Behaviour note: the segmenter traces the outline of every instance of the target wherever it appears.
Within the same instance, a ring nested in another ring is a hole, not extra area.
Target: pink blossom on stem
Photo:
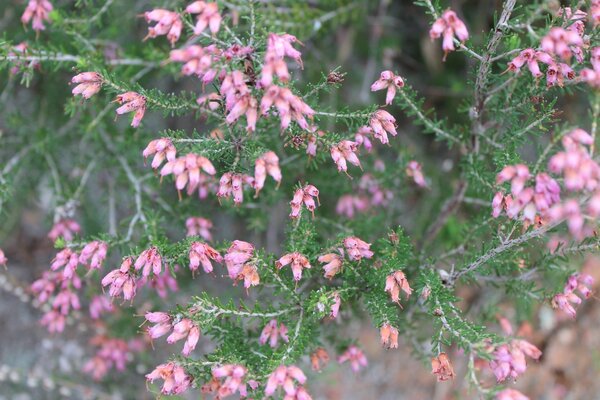
[[[302,44],[295,36],[287,34],[281,35],[270,33],[267,40],[267,49],[265,55],[264,63],[259,84],[262,88],[270,86],[273,82],[273,77],[277,76],[280,81],[285,83],[289,81],[290,75],[284,57],[289,57],[297,61],[300,66],[302,66],[301,53],[297,50],[293,48],[292,44],[297,42]]]
[[[442,47],[444,51],[444,57],[444,62],[449,51],[455,51],[454,40],[455,35],[460,42],[466,41],[469,37],[468,31],[465,24],[458,17],[454,11],[450,10],[446,10],[441,17],[436,20],[429,31],[430,38],[433,40],[443,36],[443,42]]]
[[[27,24],[32,20],[32,28],[36,31],[45,30],[44,21],[50,21],[49,14],[53,9],[52,4],[47,0],[29,0],[28,4],[24,12],[21,17],[22,24]]]
[[[358,144],[355,142],[347,140],[343,140],[336,145],[332,146],[330,150],[331,157],[337,166],[338,171],[342,171],[347,175],[347,162],[359,167],[362,169],[360,162],[356,153],[358,149]]]
[[[362,146],[369,152],[372,150],[373,145],[369,137],[374,134],[371,128],[367,126],[364,126],[359,128],[358,132],[355,135],[355,140],[354,140],[359,147]]]
[[[84,372],[91,375],[94,380],[100,380],[108,373],[109,369],[114,368],[119,371],[124,371],[129,358],[131,357],[132,348],[129,343],[121,339],[111,338],[104,335],[95,335],[90,341],[91,345],[98,348],[94,357],[87,362],[83,368]]]
[[[387,276],[385,284],[385,291],[390,293],[392,301],[399,304],[400,300],[400,293],[401,291],[405,293],[407,298],[408,299],[412,293],[412,288],[410,287],[405,275],[402,270],[399,270]]]
[[[187,231],[186,236],[199,236],[207,241],[212,241],[212,235],[210,231],[213,227],[213,223],[208,219],[201,217],[190,217],[186,219],[186,225]]]
[[[396,91],[404,86],[404,80],[399,76],[394,74],[392,71],[387,70],[380,73],[380,78],[371,85],[371,91],[377,91],[382,90],[387,88],[386,101],[386,105],[391,104],[396,94]]]
[[[338,292],[334,292],[333,297],[333,303],[331,306],[330,313],[330,317],[334,319],[337,318],[341,304],[341,297]]]
[[[417,186],[422,187],[427,187],[427,183],[423,174],[421,164],[416,161],[412,160],[407,164],[406,171],[407,176],[412,177]]]
[[[449,380],[454,379],[455,375],[452,364],[449,358],[446,353],[442,352],[437,356],[431,359],[432,372],[437,378],[439,382],[441,382]]]
[[[259,338],[259,342],[262,346],[268,342],[270,347],[275,348],[277,347],[280,337],[285,343],[289,342],[288,331],[287,327],[282,323],[279,324],[277,320],[273,319],[263,328]]]
[[[366,367],[368,364],[367,359],[362,350],[355,346],[351,344],[346,350],[343,354],[338,357],[338,361],[340,364],[346,362],[350,362],[351,368],[355,373],[359,371],[362,367]]]
[[[600,0],[592,0],[590,7],[590,13],[592,18],[591,18],[593,22],[593,26],[596,27],[600,24]]]
[[[540,78],[543,74],[540,69],[539,62],[550,65],[550,64],[554,64],[554,60],[549,54],[542,51],[537,51],[533,48],[529,48],[521,51],[518,56],[512,59],[508,64],[508,71],[517,72],[526,64],[532,75],[536,78]]]
[[[189,258],[190,262],[189,266],[191,270],[195,272],[198,268],[201,263],[203,268],[206,273],[210,273],[214,270],[211,261],[212,260],[222,264],[223,258],[215,249],[208,245],[204,243],[200,242],[193,242],[190,247],[189,254]]]
[[[76,234],[78,234],[81,230],[80,226],[75,220],[71,219],[62,219],[54,224],[52,228],[48,234],[48,238],[54,242],[61,236],[65,241],[69,242],[73,240]]]
[[[149,286],[156,291],[159,296],[164,299],[168,297],[168,290],[175,292],[179,289],[177,284],[177,280],[171,275],[171,272],[167,267],[161,274],[157,275],[153,275],[146,277],[141,277],[137,283],[140,287],[145,285]],[[174,265],[174,272],[178,271],[178,265]]]
[[[106,312],[113,312],[114,308],[112,302],[105,296],[99,295],[93,297],[90,303],[89,308],[89,314],[92,319],[99,319],[102,314]]]
[[[306,257],[301,254],[297,252],[293,252],[285,255],[276,261],[276,268],[279,270],[285,266],[291,264],[291,267],[293,274],[294,279],[296,282],[300,280],[302,276],[302,270],[311,268],[309,261]]]
[[[104,260],[106,257],[108,249],[108,245],[104,242],[100,241],[93,241],[88,243],[87,243],[81,251],[79,257],[79,263],[84,265],[88,265],[89,269],[100,269]]]
[[[222,398],[227,397],[239,392],[240,396],[245,397],[247,393],[246,383],[243,382],[243,378],[247,373],[247,369],[241,365],[235,364],[226,364],[212,369],[212,375],[215,380],[223,380],[219,383],[219,387],[217,391],[217,397]]]
[[[126,113],[135,112],[132,121],[131,126],[137,129],[145,113],[146,109],[146,97],[138,93],[130,91],[117,96],[115,101],[121,105],[116,111],[117,115],[121,115]]]
[[[166,163],[162,168],[160,172],[161,177],[168,175],[173,174],[175,178],[175,185],[179,194],[187,185],[187,194],[190,195],[197,190],[201,198],[205,198],[208,193],[207,185],[209,179],[206,174],[211,176],[217,173],[212,163],[205,157],[195,154],[189,153],[184,156],[175,159]]]
[[[320,206],[319,195],[319,190],[315,186],[311,185],[307,185],[302,188],[296,190],[293,197],[292,201],[290,202],[291,208],[291,212],[289,216],[293,219],[299,218],[302,205],[304,205],[311,213],[314,219],[314,211],[318,203]],[[315,204],[314,198],[318,201]]]
[[[555,55],[568,62],[574,53],[575,52],[580,53],[576,50],[584,45],[583,39],[582,38],[577,31],[569,30],[559,27],[553,27],[541,40],[541,46],[542,50],[552,55]],[[584,61],[580,59],[579,62]]]
[[[73,88],[72,93],[74,95],[81,95],[84,99],[88,99],[100,91],[103,81],[103,77],[99,73],[95,72],[85,72],[77,75],[72,78],[71,81],[72,84],[78,84]]]
[[[214,45],[204,47],[197,45],[192,45],[181,49],[171,50],[169,59],[170,61],[183,63],[181,73],[186,76],[195,75],[202,81],[203,86],[212,82],[220,73],[225,71],[214,65],[221,59],[223,55],[222,51]],[[199,105],[205,105],[208,100],[208,108],[214,110],[218,108],[220,101],[220,97],[216,92],[208,95],[200,97],[197,101]]]
[[[222,19],[221,15],[219,11],[217,2],[198,1],[194,1],[186,7],[185,12],[192,14],[196,14],[196,24],[194,27],[194,35],[201,35],[206,29],[208,27],[210,31],[214,36],[219,30]]]
[[[374,254],[370,249],[370,243],[365,242],[357,237],[348,237],[343,240],[343,244],[346,251],[350,260],[355,261],[359,261],[363,258],[371,258]]]
[[[250,243],[238,240],[235,240],[229,248],[224,258],[230,279],[236,280],[243,268],[244,264],[250,260],[253,256],[254,250],[254,246]]]
[[[552,299],[552,306],[563,311],[571,317],[576,318],[576,310],[572,304],[578,305],[582,302],[581,298],[574,293],[576,289],[587,300],[592,294],[590,287],[594,284],[594,279],[590,276],[586,274],[580,274],[576,273],[569,277],[565,286],[562,294],[555,295]]]
[[[260,283],[260,277],[258,273],[256,265],[248,263],[243,265],[243,266],[237,277],[237,280],[244,280],[244,286],[247,290],[251,287],[256,286]]]
[[[168,395],[175,394],[180,394],[186,391],[191,385],[192,377],[186,374],[185,370],[177,364],[172,362],[159,365],[150,373],[146,375],[146,379],[151,382],[153,382],[158,379],[165,380],[160,393]]]
[[[172,47],[180,37],[183,26],[183,23],[181,17],[178,13],[162,9],[156,9],[144,13],[144,17],[148,23],[153,22],[157,23],[153,26],[149,27],[148,34],[144,40],[148,38],[154,38],[158,36],[167,35],[167,38],[171,44]]]
[[[379,139],[382,144],[388,144],[389,140],[387,135],[388,133],[393,136],[397,136],[396,125],[395,126],[396,120],[391,114],[384,110],[381,109],[374,112],[371,116],[369,122],[369,126],[372,130],[375,138]]]
[[[138,257],[135,262],[134,266],[136,271],[142,269],[142,276],[148,277],[152,271],[155,275],[159,275],[162,270],[162,258],[156,247],[151,247],[151,248],[144,250]]]
[[[47,330],[51,333],[63,332],[65,326],[66,320],[66,316],[62,314],[55,310],[50,310],[43,315],[40,321],[41,326],[46,326]]]
[[[293,119],[303,130],[309,130],[309,125],[306,118],[312,119],[315,111],[300,98],[294,95],[289,88],[279,86],[272,84],[266,88],[260,105],[262,115],[267,115],[270,108],[275,105],[281,124],[281,129],[284,130],[288,128]]]
[[[257,195],[264,186],[267,174],[271,176],[277,183],[277,188],[280,185],[282,178],[281,170],[279,166],[279,157],[272,151],[268,151],[259,157],[255,162],[254,187]]]
[[[162,312],[146,312],[145,317],[146,320],[155,325],[147,329],[148,334],[151,339],[155,339],[163,336],[171,331],[172,327],[172,320],[169,314]]]
[[[109,294],[112,297],[116,297],[123,293],[124,300],[132,300],[136,293],[136,281],[135,277],[132,273],[131,268],[134,260],[130,257],[126,257],[123,261],[119,269],[113,270],[104,277],[101,282],[102,286],[105,287],[110,285]]]
[[[387,347],[391,349],[394,348],[398,348],[398,330],[394,327],[388,323],[384,323],[380,328],[380,334],[381,342],[382,346]]]
[[[301,386],[296,386],[296,382],[301,385],[306,384],[306,375],[297,366],[291,366],[279,365],[269,376],[265,389],[265,395],[268,397],[272,397],[279,387],[283,388],[286,395],[293,399],[303,387]]]
[[[170,138],[159,138],[151,141],[144,150],[142,154],[145,161],[149,156],[154,155],[151,165],[152,169],[158,169],[166,158],[168,162],[176,160],[176,149],[172,142]]]
[[[183,318],[178,322],[173,325],[173,332],[167,338],[167,342],[171,344],[183,339],[186,339],[182,353],[184,356],[188,356],[195,348],[200,337],[200,330],[198,326],[194,322],[187,318]]]
[[[515,379],[520,375],[524,373],[527,367],[526,355],[536,360],[540,358],[542,353],[538,348],[525,340],[515,339],[509,343],[498,346],[493,353],[493,359],[489,364],[499,383],[510,377]]]
[[[249,175],[227,172],[220,178],[217,196],[219,199],[233,197],[234,205],[240,205],[243,201],[243,186],[245,185],[250,187],[254,187],[254,178]]]
[[[64,315],[68,315],[71,309],[79,310],[81,308],[80,304],[79,299],[76,293],[68,289],[64,289],[59,292],[55,297],[52,303],[52,308],[60,311],[60,313]]]
[[[328,253],[318,257],[318,261],[325,264],[323,268],[325,272],[324,278],[331,279],[342,269],[343,259],[341,255],[334,253]]]
[[[72,251],[68,248],[65,248],[58,253],[52,261],[51,266],[51,270],[55,271],[63,267],[64,267],[62,276],[66,280],[71,279],[74,275],[76,270],[79,263],[79,257],[77,253]]]

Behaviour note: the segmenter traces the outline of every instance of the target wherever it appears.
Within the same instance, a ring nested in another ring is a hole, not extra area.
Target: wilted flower
[[[350,362],[351,368],[354,372],[358,372],[362,367],[366,367],[368,364],[367,359],[363,352],[357,347],[351,344],[347,349],[342,355],[338,357],[338,363]]]
[[[287,327],[282,323],[279,324],[277,320],[273,319],[263,328],[259,338],[259,344],[263,345],[268,342],[269,342],[270,347],[274,348],[277,347],[279,339],[280,337],[285,343],[289,342],[288,333]]]
[[[329,355],[325,349],[321,347],[318,347],[312,354],[311,352],[310,358],[312,369],[315,371],[321,371],[322,365],[323,364],[324,365],[328,363],[330,359]]]
[[[381,344],[390,348],[398,348],[398,330],[394,327],[388,323],[384,323],[380,328],[380,332]]]
[[[437,376],[438,381],[442,382],[454,378],[455,374],[451,363],[446,353],[442,352],[437,357],[433,357],[431,361],[432,373]]]
[[[444,62],[448,53],[455,50],[454,43],[454,36],[461,42],[466,41],[469,37],[468,31],[463,21],[459,19],[455,12],[451,10],[446,10],[441,17],[436,20],[429,31],[430,38],[433,40],[443,36],[443,42],[442,47],[444,51]]]
[[[243,266],[237,277],[238,280],[244,280],[244,288],[248,289],[253,286],[257,286],[260,282],[260,277],[258,273],[257,268],[254,264],[247,263],[243,265]]]
[[[95,72],[85,72],[79,74],[75,76],[71,79],[71,83],[78,85],[73,88],[72,93],[74,95],[81,95],[84,99],[88,99],[98,92],[101,88],[103,81],[103,77],[99,73]]]
[[[130,91],[117,96],[115,101],[121,105],[116,111],[117,115],[121,115],[126,113],[135,112],[131,125],[132,127],[137,128],[139,125],[145,113],[146,109],[146,97],[138,93]]]
[[[391,104],[396,94],[396,91],[404,86],[404,80],[399,76],[394,74],[392,71],[387,70],[380,73],[380,78],[371,85],[371,91],[377,91],[382,90],[387,88],[386,101],[386,105]]]

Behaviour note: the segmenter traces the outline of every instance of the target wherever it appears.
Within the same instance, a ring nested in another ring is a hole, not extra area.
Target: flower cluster
[[[433,24],[429,32],[430,37],[432,40],[437,39],[443,36],[443,40],[442,47],[444,51],[444,61],[448,53],[455,50],[454,42],[455,36],[458,41],[464,42],[469,39],[469,34],[465,24],[461,19],[459,19],[455,12],[451,10],[446,10]]]
[[[259,342],[262,346],[268,342],[270,347],[275,348],[278,346],[279,338],[287,343],[289,342],[288,331],[287,327],[282,323],[278,323],[278,320],[272,319],[263,329],[259,338]]]
[[[306,391],[303,386],[298,386],[294,383],[296,382],[300,385],[305,384],[307,379],[302,370],[295,366],[289,366],[281,365],[274,370],[269,377],[265,389],[265,393],[268,397],[272,397],[276,392],[278,387],[282,387],[285,393],[285,400],[312,400],[311,396]]]
[[[44,21],[50,21],[49,14],[53,9],[51,2],[47,0],[29,0],[28,4],[24,12],[21,17],[22,24],[27,24],[32,20],[32,28],[36,31],[45,30]]]
[[[499,382],[505,381],[509,377],[515,379],[520,375],[524,373],[527,367],[526,356],[537,360],[541,357],[542,353],[537,347],[525,340],[519,339],[515,339],[510,342],[496,347],[492,354],[493,360],[488,364]]]
[[[161,393],[167,395],[180,394],[186,391],[191,385],[192,381],[192,377],[187,374],[183,367],[173,362],[159,365],[150,373],[146,375],[146,379],[151,382],[153,382],[158,379],[165,380],[161,389]]]
[[[594,280],[590,275],[575,273],[569,277],[562,293],[556,294],[552,299],[552,306],[563,311],[572,318],[576,318],[576,310],[572,304],[578,305],[583,301],[575,292],[576,289],[586,300],[593,294],[590,288],[593,284]]]
[[[179,157],[167,162],[161,169],[160,174],[162,176],[173,174],[175,177],[175,185],[179,193],[187,186],[187,192],[189,196],[197,190],[200,198],[206,198],[208,194],[208,186],[209,176],[215,175],[216,171],[212,163],[205,157],[188,152],[185,156]]]
[[[309,260],[304,256],[298,252],[295,252],[284,255],[276,261],[276,268],[279,270],[285,266],[291,264],[291,268],[293,273],[294,280],[297,282],[302,278],[302,269],[310,269],[311,267]]]
[[[304,205],[310,211],[314,219],[314,211],[318,203],[320,206],[319,195],[319,190],[313,185],[307,185],[302,188],[296,190],[293,197],[292,201],[290,202],[291,208],[291,212],[289,216],[294,219],[299,218],[302,205]],[[318,199],[316,204],[314,198]]]
[[[156,324],[148,329],[148,335],[153,339],[163,336],[172,330],[172,332],[167,338],[167,342],[171,344],[186,338],[182,352],[183,356],[189,356],[196,346],[200,337],[200,330],[197,324],[187,318],[181,318],[177,320],[172,319],[169,314],[162,312],[149,312],[145,314],[145,318],[148,322]]]

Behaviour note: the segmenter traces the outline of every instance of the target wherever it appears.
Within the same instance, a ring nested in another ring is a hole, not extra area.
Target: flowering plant
[[[512,324],[528,322],[542,306],[575,318],[578,304],[591,297],[594,280],[588,271],[579,271],[581,254],[597,250],[596,221],[600,215],[600,167],[594,152],[600,112],[600,1],[560,8],[548,1],[516,7],[516,0],[505,0],[494,22],[481,35],[470,29],[470,18],[440,2],[415,1],[429,25],[429,63],[459,73],[468,94],[450,110],[433,110],[413,83],[409,66],[386,59],[380,74],[373,73],[381,54],[374,53],[364,77],[374,97],[355,103],[344,94],[347,63],[326,70],[318,46],[324,33],[359,23],[372,2],[344,0],[299,3],[288,1],[168,1],[156,9],[144,2],[78,1],[29,0],[22,13],[22,26],[0,44],[7,86],[2,96],[6,133],[0,153],[6,160],[0,176],[0,206],[5,214],[23,211],[23,203],[42,190],[49,216],[48,237],[57,250],[46,271],[29,287],[32,295],[44,311],[39,320],[50,332],[61,333],[80,318],[96,331],[89,344],[96,350],[82,369],[100,381],[113,369],[124,371],[132,357],[143,358],[148,345],[162,346],[164,336],[171,355],[145,373],[151,391],[173,396],[197,389],[218,397],[311,399],[307,364],[317,371],[333,359],[357,372],[369,365],[359,340],[342,329],[357,315],[365,315],[386,349],[411,346],[440,382],[456,379],[455,366],[464,360],[472,390],[483,398],[527,399],[527,395],[505,385],[526,372],[529,360],[539,360],[543,352]],[[29,90],[39,93],[28,105],[6,100]],[[590,113],[573,115],[562,110],[575,100]],[[0,250],[0,264],[11,266],[11,259]],[[131,25],[132,44],[120,30]],[[466,298],[486,293],[476,304]],[[89,307],[89,318],[79,311]]]

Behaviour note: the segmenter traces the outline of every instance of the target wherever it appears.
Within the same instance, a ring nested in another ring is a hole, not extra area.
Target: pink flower
[[[285,343],[289,342],[288,334],[288,329],[283,323],[279,324],[277,320],[273,319],[263,328],[259,338],[259,342],[262,346],[268,341],[270,347],[275,348],[277,347],[279,339],[280,337]]]
[[[147,329],[148,334],[152,340],[163,336],[171,331],[172,325],[172,320],[169,314],[162,312],[146,312],[145,319],[149,322],[155,325]]]
[[[73,240],[75,235],[79,233],[81,229],[79,224],[75,220],[71,219],[62,219],[54,224],[52,228],[48,234],[48,238],[54,242],[61,236],[65,241],[69,242]]]
[[[22,23],[27,24],[32,20],[32,28],[36,31],[45,30],[44,21],[50,21],[49,14],[53,9],[52,4],[47,0],[30,0],[21,18]]]
[[[248,175],[227,172],[220,178],[217,196],[219,199],[224,197],[228,198],[233,196],[234,205],[240,205],[243,201],[243,188],[244,184],[251,187],[254,186],[254,178]]]
[[[95,72],[86,72],[78,74],[71,79],[71,83],[78,85],[73,88],[72,93],[74,95],[81,95],[84,99],[88,99],[97,93],[98,93],[101,88],[103,81],[103,77],[99,73]]]
[[[271,107],[275,105],[281,124],[281,129],[284,130],[288,128],[292,120],[296,121],[299,126],[304,130],[309,130],[309,125],[306,118],[311,119],[316,112],[301,99],[293,94],[289,88],[279,86],[272,84],[266,88],[260,105],[262,115],[267,115]]]
[[[200,329],[194,322],[187,318],[183,318],[178,322],[173,325],[173,332],[167,338],[167,342],[171,344],[183,339],[186,339],[182,353],[184,356],[188,356],[195,348],[199,339],[200,335]]]
[[[148,145],[143,151],[143,156],[145,161],[149,156],[154,155],[151,165],[152,169],[158,169],[166,158],[168,162],[176,160],[176,149],[172,142],[169,138],[159,138],[151,141]]]
[[[247,373],[247,369],[241,365],[235,364],[226,364],[212,369],[212,375],[215,380],[225,379],[221,382],[219,382],[219,387],[217,393],[217,397],[223,398],[239,392],[240,396],[245,397],[247,393],[246,383],[243,382],[243,378]]]
[[[334,292],[333,297],[333,303],[331,306],[330,313],[330,317],[334,319],[337,318],[341,304],[341,298],[338,292]]]
[[[146,97],[138,93],[130,91],[117,96],[115,101],[121,105],[116,111],[117,115],[121,115],[126,113],[135,112],[131,125],[132,127],[137,128],[139,125],[145,113],[146,109]]]
[[[146,375],[146,379],[151,382],[153,382],[157,379],[163,379],[164,383],[160,392],[167,395],[174,394],[180,394],[186,391],[191,386],[192,379],[181,366],[172,362],[159,365],[150,373]]]
[[[346,251],[350,260],[355,261],[360,261],[363,257],[368,259],[372,257],[374,253],[370,249],[370,243],[365,242],[357,237],[348,237],[343,240],[343,244]]]
[[[413,160],[408,163],[406,168],[406,172],[407,176],[412,177],[417,186],[422,187],[427,187],[427,183],[421,169],[422,169],[421,165],[416,161]]]
[[[306,376],[297,366],[291,366],[279,365],[269,376],[265,389],[265,395],[268,397],[272,397],[278,387],[282,387],[287,397],[292,399],[297,398],[297,394],[304,394],[305,392],[302,386],[297,387],[294,381],[301,385],[306,384]],[[310,399],[310,395],[308,398],[304,397],[305,400]]]
[[[51,270],[55,271],[63,267],[64,267],[63,273],[62,275],[65,280],[71,279],[75,274],[75,272],[79,263],[79,255],[68,248],[65,248],[58,253],[52,261],[51,266]]]
[[[364,196],[348,195],[342,195],[338,200],[336,207],[336,214],[345,216],[350,219],[354,218],[355,214],[364,212],[368,210],[371,205],[369,199]]]
[[[257,268],[255,265],[247,263],[243,265],[243,266],[237,277],[237,280],[244,280],[244,286],[247,290],[251,287],[256,286],[260,283],[260,277],[258,273]]]
[[[157,275],[152,275],[148,277],[142,277],[138,282],[139,286],[148,285],[157,292],[158,296],[164,299],[168,297],[168,290],[175,292],[179,289],[177,284],[177,280],[171,275],[171,272],[167,267],[161,274]],[[174,265],[174,272],[178,271],[178,265]]]
[[[536,347],[530,343],[524,340],[515,339],[508,344],[504,344],[497,347],[493,353],[494,360],[490,361],[489,365],[496,377],[498,382],[502,382],[509,376],[514,379],[525,372],[527,366],[525,357],[528,356],[536,360],[542,355],[541,351]]]
[[[381,327],[380,330],[381,344],[391,349],[394,348],[398,348],[398,330],[392,326],[388,323],[384,323]]]
[[[322,268],[326,271],[324,276],[328,279],[332,279],[341,269],[343,262],[342,256],[338,254],[334,253],[330,253],[319,256],[318,261],[325,264]]]
[[[139,270],[142,269],[142,276],[147,277],[152,272],[156,275],[160,274],[162,270],[162,258],[158,251],[157,247],[152,247],[146,250],[145,250],[139,255],[134,264],[135,270]]]
[[[214,36],[219,30],[222,19],[218,9],[218,5],[216,2],[194,1],[186,7],[186,12],[192,14],[197,14],[196,20],[196,24],[194,28],[194,35],[201,35],[207,27]]]
[[[351,368],[355,373],[359,371],[362,367],[366,367],[368,364],[367,359],[362,350],[351,344],[347,349],[342,355],[338,357],[338,361],[340,364],[346,362],[350,362]]]
[[[55,310],[60,310],[60,313],[67,316],[72,308],[77,310],[81,308],[80,305],[79,299],[76,293],[68,289],[64,289],[59,292],[55,297],[52,303],[52,308]]]
[[[557,85],[561,87],[564,85],[564,78],[571,80],[575,78],[575,73],[571,67],[566,64],[562,63],[553,63],[548,66],[546,75],[547,81],[547,86],[549,87]]]
[[[41,317],[40,323],[42,326],[46,326],[49,332],[52,333],[59,332],[63,332],[65,326],[66,320],[66,316],[62,314],[55,310],[50,310]]]
[[[108,273],[101,281],[102,286],[105,287],[110,285],[109,294],[112,298],[118,296],[122,293],[125,300],[132,300],[136,293],[136,281],[135,277],[130,270],[134,260],[130,257],[126,257],[123,261],[119,269],[114,270]]]
[[[230,279],[236,280],[243,268],[244,264],[250,260],[253,256],[254,246],[250,243],[238,240],[235,240],[229,248],[224,258]]]
[[[5,255],[4,251],[1,248],[0,250],[0,265],[4,266],[6,269],[6,265],[8,261],[8,260]]]
[[[113,312],[114,308],[112,302],[105,296],[98,295],[93,297],[90,303],[89,308],[89,314],[92,319],[99,319],[102,313],[107,312]]]
[[[412,290],[409,284],[403,271],[399,270],[387,276],[385,284],[385,291],[390,293],[392,301],[399,304],[400,300],[400,292],[403,291],[406,295],[407,299],[411,296]]]
[[[291,208],[291,212],[289,216],[294,219],[299,217],[301,208],[303,204],[311,213],[314,219],[314,211],[318,203],[320,206],[319,195],[319,190],[315,186],[311,185],[307,185],[302,188],[295,191],[292,201],[290,202]],[[316,204],[314,198],[318,199]]]
[[[393,136],[397,136],[396,125],[395,127],[396,119],[390,114],[384,110],[376,110],[372,115],[369,121],[369,126],[372,130],[375,138],[379,139],[382,144],[388,144],[389,140],[387,134],[388,133]]]
[[[282,179],[281,171],[279,165],[279,157],[272,151],[268,151],[259,157],[255,162],[254,187],[257,195],[264,186],[267,174],[271,176],[277,183],[278,188]]]
[[[496,400],[529,400],[529,397],[526,396],[517,390],[508,388],[501,391],[497,393],[496,398]]]
[[[359,128],[359,130],[355,135],[355,140],[354,140],[358,146],[363,146],[369,153],[372,149],[372,143],[369,137],[373,134],[373,132],[371,128],[367,126],[362,126],[364,127]]]
[[[451,363],[446,353],[442,352],[438,356],[431,359],[432,372],[437,378],[439,382],[448,381],[446,380],[454,379],[455,374]]]
[[[330,358],[329,355],[325,349],[321,347],[319,347],[310,355],[310,359],[312,368],[315,371],[321,371],[322,365],[320,364],[326,364],[328,363]]]
[[[107,374],[109,369],[114,368],[119,371],[124,371],[134,349],[131,344],[121,339],[111,338],[104,335],[96,335],[89,341],[91,345],[98,348],[94,357],[85,364],[83,368],[84,372],[89,374],[96,380],[100,380]]]
[[[600,0],[592,0],[590,8],[590,14],[591,14],[594,27],[600,25]]]
[[[89,261],[89,269],[100,269],[105,258],[108,250],[108,246],[105,242],[99,241],[92,241],[85,245],[81,252],[79,256],[79,263],[87,266]]]
[[[331,156],[333,160],[336,164],[339,171],[343,171],[349,176],[347,173],[347,162],[359,167],[360,167],[362,171],[362,167],[356,153],[358,145],[357,143],[348,140],[344,140],[336,145],[332,146],[330,150]]]
[[[302,67],[301,53],[293,48],[292,44],[296,42],[300,43],[295,36],[287,34],[279,35],[271,33],[268,37],[267,42],[267,49],[265,55],[265,61],[261,73],[260,86],[264,88],[270,86],[273,82],[273,77],[277,76],[280,81],[286,83],[290,80],[290,75],[284,57],[287,56],[296,60]]]
[[[441,17],[436,20],[429,31],[430,38],[433,40],[443,36],[443,43],[442,47],[444,51],[444,61],[445,61],[447,53],[455,50],[454,43],[454,36],[461,42],[466,41],[469,37],[468,31],[463,21],[459,19],[454,11],[450,10],[446,10]]]
[[[214,270],[211,261],[212,260],[221,263],[223,262],[223,258],[215,249],[208,245],[204,243],[198,242],[192,242],[189,252],[189,256],[190,264],[189,263],[190,270],[195,271],[197,270],[200,264],[202,264],[203,268],[206,273],[210,273]]]
[[[183,26],[183,23],[179,14],[178,13],[162,9],[156,9],[143,13],[147,22],[156,22],[156,25],[149,27],[148,34],[145,39],[148,38],[154,38],[158,36],[167,35],[167,38],[171,44],[172,47],[180,37]]]
[[[537,78],[541,77],[543,75],[540,69],[538,62],[541,62],[549,65],[554,63],[552,56],[542,51],[537,51],[531,48],[527,48],[529,49],[522,50],[517,57],[513,58],[508,64],[508,70],[515,72],[520,71],[521,67],[526,64],[529,70],[534,77]]]
[[[222,58],[223,54],[221,50],[214,45],[204,47],[197,45],[191,45],[181,49],[172,50],[169,57],[170,61],[184,63],[181,72],[184,76],[196,75],[202,82],[203,86],[213,81],[223,70],[213,66]],[[198,98],[197,103],[204,106],[208,100],[208,108],[214,110],[219,107],[220,97],[217,93],[213,93]]]
[[[210,231],[213,226],[212,222],[208,219],[200,217],[190,217],[186,219],[186,225],[187,231],[186,236],[199,236],[207,241],[212,241],[212,235]]]
[[[242,72],[236,70],[224,76],[220,89],[220,93],[225,99],[225,108],[228,113],[226,119],[227,124],[232,124],[243,115],[246,114],[247,128],[248,132],[253,132],[256,126],[256,122],[258,118],[258,101],[252,96],[249,88],[246,84],[247,78]]]
[[[541,45],[542,50],[548,53],[559,57],[568,62],[574,53],[579,53],[578,49],[584,45],[583,39],[582,38],[577,31],[569,30],[559,27],[552,27],[547,35],[542,38]],[[583,60],[578,59],[581,63]]]
[[[297,252],[293,252],[285,255],[276,261],[276,268],[279,270],[290,263],[293,274],[294,278],[296,282],[300,280],[302,276],[302,270],[311,268],[309,261],[306,257],[301,254]]]
[[[161,177],[172,174],[175,176],[175,185],[178,193],[187,186],[187,192],[189,196],[197,189],[201,198],[206,197],[205,194],[208,178],[205,174],[211,175],[215,175],[216,171],[212,163],[205,157],[190,153],[166,163],[162,168],[160,172]]]
[[[573,318],[576,318],[576,311],[571,303],[578,305],[582,302],[581,298],[577,296],[574,292],[576,289],[587,300],[592,294],[590,287],[594,283],[594,279],[590,276],[586,274],[580,274],[576,273],[569,277],[565,286],[562,294],[555,295],[552,300],[552,306],[563,311]]]
[[[371,91],[377,91],[382,90],[387,88],[386,101],[386,105],[391,104],[396,94],[396,91],[404,86],[404,80],[399,76],[395,75],[392,71],[387,70],[380,73],[380,78],[371,85]]]

